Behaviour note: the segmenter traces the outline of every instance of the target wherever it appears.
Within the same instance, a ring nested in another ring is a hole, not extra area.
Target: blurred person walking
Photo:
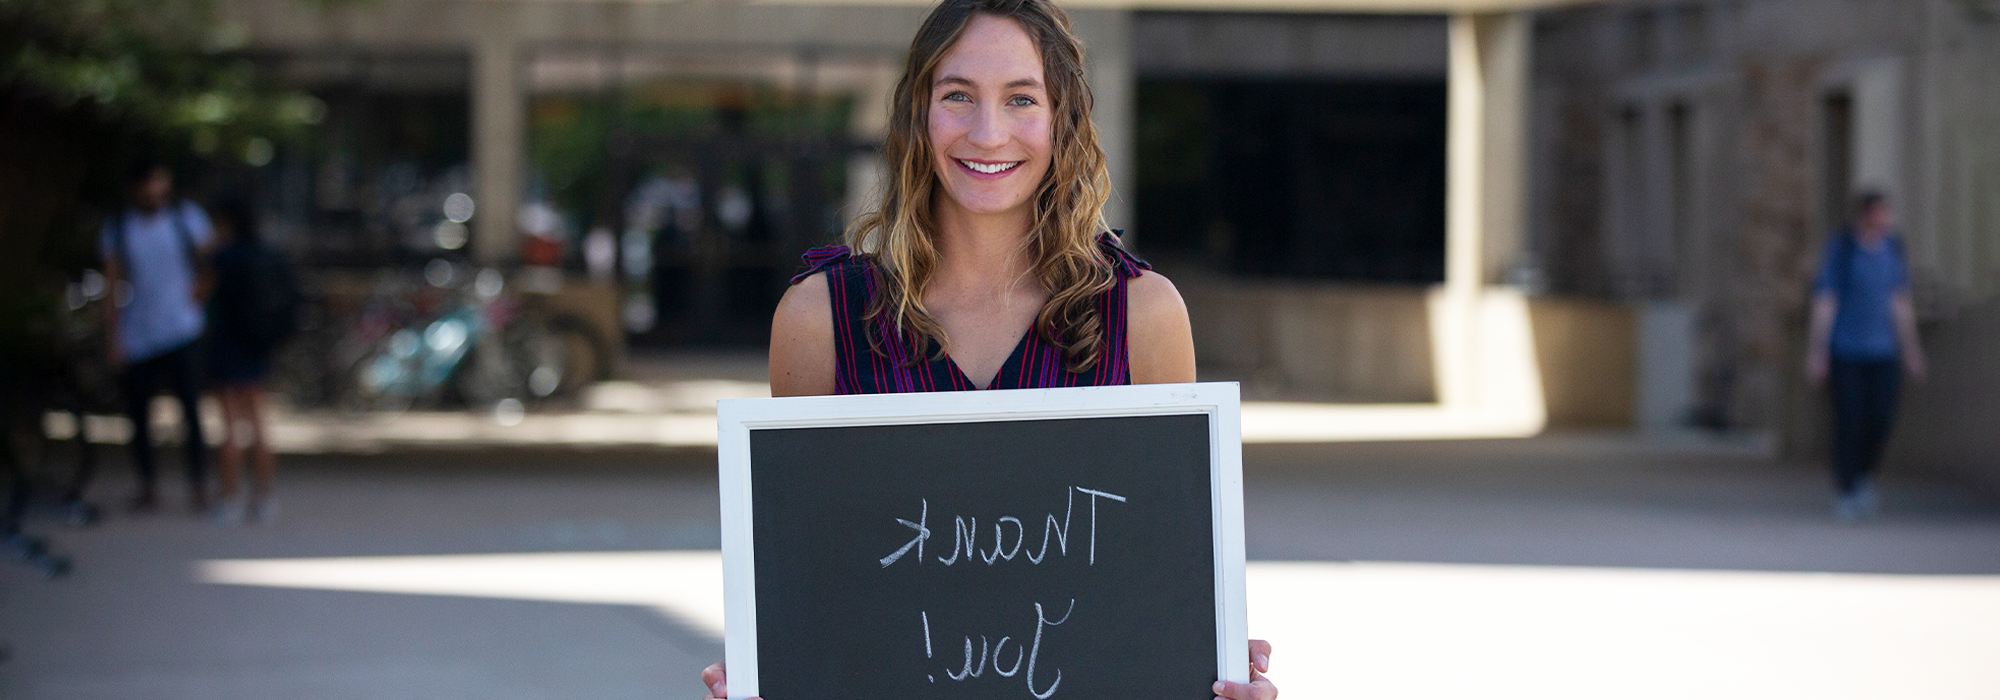
[[[1834,412],[1832,471],[1836,490],[1835,513],[1844,522],[1873,516],[1879,511],[1879,496],[1873,480],[1893,425],[1902,373],[1920,382],[1927,376],[1927,365],[1919,341],[1900,234],[1894,229],[1889,203],[1881,193],[1867,192],[1856,197],[1851,223],[1834,231],[1827,243],[1814,286],[1806,367],[1813,384],[1830,384]]]
[[[213,262],[215,286],[209,305],[209,376],[215,383],[223,410],[223,437],[218,467],[218,506],[214,515],[217,523],[234,526],[246,521],[269,522],[276,518],[277,506],[272,494],[276,461],[269,445],[264,406],[264,386],[275,350],[294,333],[300,296],[291,269],[278,253],[262,245],[252,209],[245,199],[226,199],[215,203],[215,231],[219,246]],[[239,488],[246,454],[251,464],[251,489],[247,495]]]
[[[130,172],[130,207],[106,221],[101,234],[101,253],[113,300],[104,306],[106,336],[111,365],[120,375],[120,388],[132,427],[131,450],[140,485],[130,504],[134,511],[151,511],[158,507],[157,480],[149,421],[151,399],[163,381],[181,404],[190,506],[198,513],[208,509],[205,488],[206,447],[200,426],[198,368],[195,347],[206,325],[200,301],[203,285],[199,268],[213,231],[202,208],[173,196],[173,173],[162,163],[143,160]]]

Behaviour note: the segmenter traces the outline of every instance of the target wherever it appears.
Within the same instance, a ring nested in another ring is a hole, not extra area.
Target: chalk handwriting
[[[996,559],[1005,560],[1011,560],[1017,555],[1025,540],[1025,527],[1019,519],[1012,516],[1003,516],[994,524],[995,540],[992,551],[981,555],[983,559],[988,565],[992,565]],[[1003,525],[1010,522],[1014,524],[1016,536],[1013,549],[1002,553],[1002,547],[1005,539]]]
[[[981,531],[977,516],[954,515],[952,531],[954,540],[948,555],[936,555],[935,560],[947,566],[978,561],[991,566],[1003,561],[1011,561],[1024,553],[1030,564],[1038,565],[1048,557],[1050,542],[1054,541],[1059,555],[1067,557],[1075,510],[1074,495],[1083,494],[1089,499],[1089,530],[1087,550],[1087,562],[1094,566],[1099,520],[1099,499],[1122,503],[1129,501],[1126,497],[1100,490],[1072,486],[1065,490],[1065,513],[1059,521],[1052,511],[1046,515],[1039,550],[1026,550],[1026,524],[1019,518],[1008,514],[993,521],[991,548],[983,548],[980,543]],[[920,514],[916,521],[893,517],[895,522],[911,531],[911,538],[899,548],[877,561],[885,569],[901,560],[914,549],[916,566],[923,564],[925,543],[935,535],[928,525],[928,499],[920,499]],[[1013,536],[1009,545],[1010,529]]]
[[[1094,565],[1095,553],[1097,510],[1097,498],[1101,496],[1119,502],[1126,502],[1126,498],[1105,492],[1078,487],[1074,490],[1091,495],[1091,510],[1092,536],[1090,541],[1089,556],[1090,563]]]
[[[1040,603],[1036,603],[1037,623],[1034,642],[1029,657],[1026,681],[1030,693],[1040,700],[1045,700],[1053,694],[1061,682],[1062,676],[1061,670],[1057,668],[1055,678],[1045,691],[1036,691],[1034,687],[1035,669],[1042,643],[1044,626],[1057,626],[1066,622],[1074,611],[1075,602],[1073,598],[1061,620],[1048,621]]]
[[[911,540],[896,551],[880,560],[880,564],[885,568],[899,559],[913,547],[917,548],[917,558],[920,562],[923,557],[923,542],[929,538],[931,533],[927,526],[927,515],[928,507],[927,500],[922,500],[919,521],[915,523],[897,518],[897,522],[916,531],[916,535]]]
[[[955,544],[950,558],[939,557],[938,560],[948,566],[955,564],[959,557],[962,548],[969,562],[974,554],[975,539],[977,532],[977,517],[972,518],[969,526],[964,516],[957,516],[955,520]]]
[[[1025,644],[1009,636],[1002,636],[995,644],[988,635],[979,635],[978,654],[974,654],[973,635],[963,635],[963,653],[960,667],[956,670],[946,667],[945,676],[953,682],[963,682],[981,677],[988,667],[990,661],[991,669],[1001,678],[1011,678],[1022,673],[1024,662],[1026,667],[1024,680],[1030,695],[1038,700],[1047,700],[1056,692],[1063,678],[1062,670],[1056,667],[1053,678],[1044,689],[1037,689],[1036,677],[1038,665],[1046,668],[1041,655],[1046,629],[1062,625],[1075,613],[1076,601],[1072,598],[1060,619],[1050,620],[1041,603],[1035,603],[1036,622],[1034,636],[1031,642]],[[922,614],[927,658],[931,657],[930,640],[930,625],[926,611]],[[1015,652],[1013,661],[1003,668],[1003,655],[1011,643]],[[929,681],[935,682],[935,674],[929,674]]]
[[[1039,548],[1028,549],[1028,524],[1016,515],[1002,515],[991,521],[991,542],[983,542],[979,516],[953,515],[951,529],[953,540],[946,554],[930,555],[937,562],[947,566],[978,562],[992,566],[1024,556],[1030,565],[1040,565],[1051,555],[1067,557],[1072,535],[1088,539],[1078,543],[1090,566],[1094,566],[1100,521],[1100,501],[1127,503],[1128,497],[1100,490],[1071,485],[1065,489],[1065,505],[1060,519],[1051,510],[1042,521],[1042,535]],[[961,659],[956,668],[945,666],[943,676],[951,682],[968,682],[982,677],[990,668],[999,679],[1021,677],[1034,700],[1049,700],[1063,681],[1063,670],[1042,657],[1044,642],[1051,629],[1066,623],[1075,612],[1076,600],[1072,598],[1061,618],[1051,619],[1041,602],[1033,603],[1036,616],[1033,638],[1006,635],[995,638],[989,634],[962,634]],[[892,518],[910,537],[898,548],[877,560],[883,569],[907,560],[918,567],[926,562],[926,543],[938,534],[929,527],[929,499],[920,499],[917,519]],[[937,658],[928,611],[920,611],[926,660]],[[1089,499],[1087,534],[1075,531],[1076,498],[1080,494]],[[926,673],[928,682],[937,683],[938,673]],[[1039,686],[1037,678],[1046,681],[1046,687]],[[1052,540],[1056,551],[1049,551]]]

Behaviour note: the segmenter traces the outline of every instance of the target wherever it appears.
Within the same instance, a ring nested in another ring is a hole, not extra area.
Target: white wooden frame
[[[725,592],[725,642],[729,698],[738,700],[759,695],[750,442],[751,430],[1199,414],[1208,416],[1214,553],[1218,678],[1235,682],[1249,682],[1245,601],[1245,560],[1242,496],[1240,393],[1234,382],[1129,386],[725,400],[718,402],[721,527]]]

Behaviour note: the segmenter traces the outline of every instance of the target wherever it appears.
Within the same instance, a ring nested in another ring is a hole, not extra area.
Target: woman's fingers
[[[727,696],[725,663],[717,662],[704,669],[701,674],[703,685],[708,689],[708,695],[702,700],[726,700]]]
[[[1270,657],[1272,653],[1272,645],[1266,640],[1253,640],[1249,642],[1250,663],[1254,670],[1263,673],[1268,673],[1270,669]]]
[[[1278,694],[1276,687],[1261,674],[1269,671],[1272,646],[1267,640],[1253,640],[1249,642],[1248,648],[1251,671],[1251,683],[1242,683],[1219,681],[1214,684],[1213,689],[1219,700],[1275,700]]]
[[[1278,696],[1278,688],[1259,673],[1253,671],[1251,683],[1238,683],[1226,681],[1217,681],[1212,688],[1219,700],[1275,700]]]

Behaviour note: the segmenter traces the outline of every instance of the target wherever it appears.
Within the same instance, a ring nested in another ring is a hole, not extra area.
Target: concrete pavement
[[[2000,619],[2000,501],[1945,483],[1889,474],[1884,519],[1851,527],[1832,521],[1818,472],[1745,454],[1596,434],[1503,441],[1249,446],[1245,451],[1253,632],[1279,642],[1276,676],[1290,697],[1847,697],[1972,698],[2000,696]],[[78,560],[72,578],[44,582],[20,566],[0,566],[0,635],[16,656],[0,666],[0,697],[39,700],[106,698],[695,698],[697,669],[720,656],[720,643],[700,610],[717,541],[713,452],[703,449],[603,450],[504,449],[289,457],[284,464],[282,520],[274,526],[221,529],[172,512],[71,531],[37,523]],[[219,562],[261,562],[265,572],[307,572],[330,557],[349,564],[310,580],[220,582]],[[112,464],[99,494],[122,494],[124,468]]]

